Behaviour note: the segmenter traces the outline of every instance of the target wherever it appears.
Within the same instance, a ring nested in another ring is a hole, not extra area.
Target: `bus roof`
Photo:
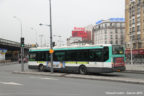
[[[101,44],[97,45],[91,45],[79,46],[73,45],[75,46],[69,46],[57,47],[57,46],[52,49],[54,50],[72,50],[85,49],[91,49],[98,48],[102,48],[106,46],[112,46],[112,44]],[[30,52],[43,51],[48,51],[51,49],[48,47],[40,47],[36,48],[30,48],[29,50]]]

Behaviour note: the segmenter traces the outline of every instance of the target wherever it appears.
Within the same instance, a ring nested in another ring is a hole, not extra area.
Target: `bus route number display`
[[[54,53],[54,50],[50,49],[49,52],[50,54]]]

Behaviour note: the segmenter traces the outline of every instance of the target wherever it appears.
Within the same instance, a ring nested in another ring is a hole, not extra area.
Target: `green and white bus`
[[[114,72],[119,71],[117,72],[124,71],[125,69],[125,58],[124,47],[123,47],[119,45],[104,44],[102,45],[81,46],[65,47],[53,48],[54,51],[53,56],[53,65],[54,71],[76,71],[80,73],[81,74],[85,74],[89,72],[98,73],[103,73]],[[29,59],[28,68],[31,69],[39,69],[40,71],[49,70],[50,70],[51,66],[50,61],[50,57],[49,48],[33,48],[29,50]]]

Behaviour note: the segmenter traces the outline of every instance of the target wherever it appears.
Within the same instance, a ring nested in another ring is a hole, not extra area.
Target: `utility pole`
[[[21,55],[21,70],[23,73],[24,69],[24,64],[23,60],[24,52],[24,39],[22,29],[22,20],[19,18],[15,16],[12,18],[14,18],[19,21],[20,25],[20,30],[21,34],[20,41],[21,45],[20,43],[21,52],[20,57]]]
[[[22,73],[24,70],[24,64],[23,60],[24,54],[24,39],[25,38],[21,37],[21,64],[22,62],[21,69]]]
[[[50,11],[49,10],[50,14],[50,24],[49,25],[41,24],[42,23],[38,24],[41,26],[44,25],[50,27],[50,50],[49,51],[50,55],[51,59],[50,57],[51,68],[50,69],[52,74],[53,72],[53,54],[54,50],[53,49],[53,44],[52,31],[52,17],[51,4],[51,0],[49,0],[49,5],[50,9],[49,7]]]
[[[52,12],[51,7],[51,0],[49,0],[49,5],[50,9],[49,7],[50,11],[50,50],[53,50],[53,44],[52,41],[53,43],[52,38],[53,40],[52,35],[52,14],[51,10]],[[51,53],[51,61],[50,59],[51,63],[51,73],[53,73],[53,53]]]

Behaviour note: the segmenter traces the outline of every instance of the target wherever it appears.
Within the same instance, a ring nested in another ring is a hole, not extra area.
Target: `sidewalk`
[[[136,64],[130,65],[132,64],[126,64],[126,71],[129,72],[137,72],[144,73],[144,64]]]
[[[6,62],[4,63],[0,63],[0,65],[7,65],[14,64],[18,64],[18,62]]]

